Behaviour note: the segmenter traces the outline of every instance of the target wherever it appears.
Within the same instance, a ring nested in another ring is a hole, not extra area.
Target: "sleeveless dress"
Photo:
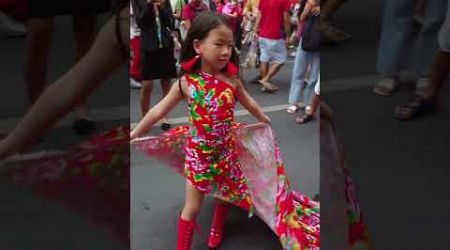
[[[281,157],[271,129],[268,125],[250,126],[236,123],[234,119],[234,113],[237,97],[237,92],[233,86],[211,75],[200,72],[186,75],[189,90],[188,103],[190,126],[183,126],[175,128],[157,137],[149,137],[138,140],[134,146],[150,155],[169,163],[178,173],[183,174],[190,183],[203,193],[210,195],[249,211],[251,217],[255,212],[274,232],[279,238],[282,247],[287,250],[314,249],[319,249],[320,224],[318,203],[299,193],[291,190]]]

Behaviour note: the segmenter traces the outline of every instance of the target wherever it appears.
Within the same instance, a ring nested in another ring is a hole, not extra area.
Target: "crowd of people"
[[[185,43],[186,35],[196,18],[205,12],[212,12],[222,14],[230,20],[234,37],[233,49],[238,56],[236,64],[239,68],[241,77],[245,69],[250,67],[259,68],[260,73],[255,79],[248,81],[261,85],[260,90],[267,93],[272,93],[278,90],[279,83],[275,83],[273,79],[288,59],[289,55],[295,58],[295,65],[292,75],[290,92],[286,102],[290,104],[286,112],[295,113],[299,110],[305,110],[296,119],[300,124],[310,121],[314,118],[313,95],[318,96],[319,90],[315,87],[318,82],[320,71],[319,48],[320,38],[309,38],[307,46],[303,46],[301,41],[306,26],[308,35],[320,32],[320,7],[318,1],[279,0],[275,1],[243,0],[220,0],[214,1],[190,0],[162,1],[157,7],[152,1],[142,0],[132,0],[131,7],[130,47],[131,51],[130,68],[130,83],[132,88],[140,88],[140,103],[142,117],[149,109],[150,98],[155,80],[160,80],[162,89],[162,97],[165,97],[170,86],[170,80],[175,79],[180,71],[183,60],[180,56],[181,44]],[[160,122],[161,128],[165,130],[171,128],[166,116]],[[315,47],[311,47],[311,41]]]
[[[140,88],[142,118],[130,134],[133,143],[155,158],[177,159],[179,145],[183,145],[181,150],[185,156],[179,163],[179,170],[186,179],[185,202],[178,219],[178,231],[177,250],[190,250],[192,246],[196,219],[200,212],[206,194],[217,198],[210,232],[207,244],[211,248],[218,248],[223,242],[225,221],[231,204],[249,211],[255,210],[280,239],[281,246],[285,249],[318,249],[319,228],[318,203],[299,193],[293,194],[288,183],[281,182],[274,188],[278,189],[277,205],[268,206],[268,214],[261,213],[264,209],[255,201],[261,199],[246,185],[251,173],[245,171],[247,166],[237,145],[243,142],[232,134],[247,127],[233,120],[237,101],[260,122],[259,127],[266,128],[271,121],[247,91],[242,77],[246,67],[259,67],[260,73],[255,83],[260,85],[260,91],[270,94],[278,90],[280,83],[274,83],[274,77],[287,62],[289,50],[295,50],[295,65],[291,83],[290,96],[285,98],[292,105],[285,111],[295,114],[298,109],[305,108],[304,114],[297,117],[297,122],[304,123],[312,120],[319,103],[319,88],[320,6],[316,0],[294,1],[285,0],[211,1],[192,0],[188,2],[183,0],[171,2],[164,0],[137,0],[131,2],[131,48],[130,69],[132,86]],[[159,122],[162,129],[168,129],[167,116],[177,103],[184,101],[188,105],[189,126],[176,127],[157,137],[140,138]],[[148,106],[154,80],[161,80],[163,98],[152,109]],[[281,157],[269,154],[277,164],[270,167],[280,169],[277,178],[287,179]],[[273,147],[278,151],[274,141],[270,141],[266,147]],[[301,213],[309,208],[312,212],[308,214]],[[293,216],[290,223],[285,222],[289,216]],[[171,87],[169,79],[176,79]],[[254,163],[263,166],[262,162]]]

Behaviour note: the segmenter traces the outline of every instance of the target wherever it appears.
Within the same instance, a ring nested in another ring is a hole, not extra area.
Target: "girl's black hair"
[[[205,39],[209,35],[210,31],[223,25],[227,26],[232,31],[231,23],[229,18],[223,15],[213,12],[205,12],[196,18],[187,34],[186,38],[182,45],[181,54],[181,62],[187,61],[195,57],[197,54],[195,51],[193,43],[195,39],[201,40]],[[238,55],[235,48],[233,48],[231,57],[230,61],[234,63],[235,65],[239,65]],[[200,69],[200,59],[192,69],[192,71],[196,71]]]

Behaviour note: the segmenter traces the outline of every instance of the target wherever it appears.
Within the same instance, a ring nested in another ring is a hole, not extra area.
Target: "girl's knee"
[[[185,219],[190,220],[194,220],[200,212],[200,206],[185,205],[182,211],[182,217]]]

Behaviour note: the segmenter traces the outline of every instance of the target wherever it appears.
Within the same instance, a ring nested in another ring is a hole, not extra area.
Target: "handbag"
[[[310,52],[315,52],[319,51],[321,43],[320,22],[320,16],[318,15],[312,15],[308,17],[308,18],[305,25],[302,37],[302,50]]]

